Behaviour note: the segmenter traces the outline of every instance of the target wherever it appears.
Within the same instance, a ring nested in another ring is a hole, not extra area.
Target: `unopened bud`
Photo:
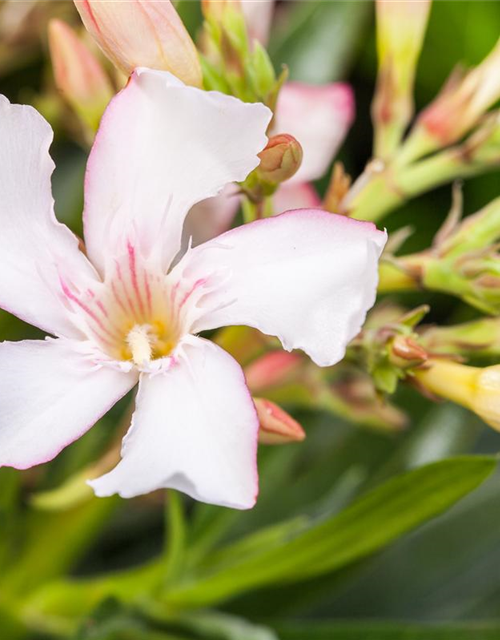
[[[242,7],[240,0],[201,0],[201,7],[203,15],[205,19],[212,20],[219,22],[223,22],[228,12],[237,12],[241,13]]]
[[[228,20],[235,19],[230,14],[240,14],[244,20],[250,41],[259,40],[264,46],[267,42],[274,8],[274,0],[202,0],[201,5],[203,14],[206,20],[215,21],[229,27]]]
[[[84,124],[94,131],[96,130],[103,112],[113,95],[113,89],[110,81],[99,61],[69,25],[57,19],[53,19],[49,24],[49,44],[56,86]]]
[[[299,142],[292,136],[288,134],[279,134],[271,137],[268,142],[267,146],[258,154],[261,161],[258,169],[258,173],[261,180],[273,184],[278,184],[284,182],[292,177],[298,170],[301,164],[303,155],[302,148]]]
[[[291,353],[281,350],[270,352],[260,357],[245,368],[245,375],[248,387],[254,392],[271,387],[280,385],[288,382],[292,376],[300,370],[302,362],[301,356],[295,353]]]
[[[372,114],[376,130],[376,156],[384,158],[388,156],[395,150],[413,113],[413,89],[416,65],[422,46],[432,0],[403,1],[377,0],[376,4],[377,26],[377,44],[379,63],[379,70],[376,94],[372,108]]]
[[[403,368],[413,367],[426,361],[428,357],[427,352],[409,336],[398,335],[392,340],[390,358],[392,363]]]
[[[95,39],[103,51],[118,68],[128,75],[137,67],[143,66],[148,68],[169,71],[188,85],[201,86],[202,82],[201,68],[196,48],[181,20],[170,0],[151,2],[147,0],[128,0],[124,2],[120,0],[75,0],[75,4],[87,29]]]
[[[500,76],[498,69],[500,62],[500,39],[490,54],[485,58],[481,64],[461,77],[456,73],[450,79],[441,93],[428,108],[423,111],[417,125],[424,128],[429,135],[437,139],[441,145],[448,145],[458,140],[473,127],[490,106],[494,104],[500,97]]]
[[[500,364],[484,368],[473,367],[460,364],[455,362],[435,360],[430,367],[417,372],[417,379],[422,386],[432,393],[461,405],[473,411],[487,423],[495,429],[500,431]]]
[[[254,402],[257,410],[258,417],[260,422],[259,439],[259,444],[282,444],[304,440],[305,433],[300,424],[296,421],[286,412],[276,404],[266,399],[258,398],[254,398]]]

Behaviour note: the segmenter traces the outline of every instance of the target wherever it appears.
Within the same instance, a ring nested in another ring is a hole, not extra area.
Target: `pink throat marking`
[[[174,283],[167,276],[139,260],[136,248],[128,241],[124,255],[114,261],[114,267],[101,284],[81,292],[69,281],[60,280],[62,291],[68,303],[73,309],[78,327],[106,354],[115,360],[131,360],[132,356],[130,335],[133,329],[137,332],[139,327],[151,341],[151,360],[169,355],[182,336],[189,332],[198,296],[194,295],[197,290],[203,296],[203,289],[207,283],[207,278],[201,278],[194,282],[180,278]]]

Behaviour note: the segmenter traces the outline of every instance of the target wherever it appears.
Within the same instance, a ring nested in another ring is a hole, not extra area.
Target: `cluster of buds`
[[[228,93],[248,102],[262,102],[275,109],[279,91],[286,77],[285,71],[277,78],[267,53],[255,35],[253,27],[263,25],[262,16],[270,18],[273,5],[270,0],[259,7],[259,16],[247,15],[250,9],[238,0],[206,0],[201,4],[205,19],[200,40],[203,53],[199,53],[170,0],[157,3],[144,0],[132,0],[124,4],[113,0],[109,2],[74,0],[84,24],[102,51],[115,66],[114,75],[108,74],[105,61],[78,32],[60,20],[53,20],[49,27],[49,42],[56,86],[64,100],[78,118],[84,144],[90,146],[108,101],[135,67],[142,66],[171,72],[187,84]],[[247,198],[242,200],[245,222],[273,214],[271,198],[281,184],[295,175],[301,165],[303,153],[300,143],[291,135],[270,129],[270,142],[260,154],[261,164],[243,183],[240,190]]]
[[[300,354],[271,350],[251,360],[245,369],[247,383],[254,394],[265,396],[266,401],[298,408],[315,410],[320,409],[354,424],[372,430],[387,432],[400,431],[406,424],[407,420],[404,413],[390,404],[374,386],[372,377],[357,364],[345,361],[341,364],[326,370],[318,369]],[[287,436],[290,441],[297,440],[298,430],[289,426],[289,420],[283,420],[283,427],[287,427]],[[264,434],[265,423],[261,422],[260,442],[269,443],[274,434]]]
[[[277,78],[268,54],[258,39],[251,38],[241,0],[202,0],[202,9],[205,20],[201,37],[202,59],[205,87],[234,95],[245,101],[260,101],[274,110],[280,89],[287,76],[286,70]]]
[[[413,2],[392,2],[388,0],[377,0],[377,38],[379,61],[377,89],[372,107],[375,135],[374,160],[369,163],[364,172],[354,183],[340,203],[340,211],[359,219],[378,220],[413,197],[454,180],[495,169],[500,164],[500,127],[498,111],[487,112],[500,99],[500,83],[497,70],[500,58],[500,40],[480,65],[465,73],[456,70],[441,92],[431,104],[421,112],[406,138],[403,137],[413,112],[413,87],[416,64],[421,48],[431,3],[424,0]]]
[[[96,0],[82,1],[76,0],[75,3],[85,26],[107,58],[113,63],[116,69],[114,74],[108,73],[104,59],[93,50],[84,37],[63,21],[54,18],[49,25],[49,45],[56,86],[65,101],[71,108],[80,122],[85,143],[91,143],[105,108],[118,87],[124,84],[127,78],[136,67],[143,66],[154,69],[169,71],[189,85],[202,87],[202,71],[196,47],[170,0],[154,3],[141,0],[133,0],[125,3],[113,1],[103,2]]]
[[[467,217],[460,223],[460,212],[454,207],[430,249],[418,253],[387,260],[381,268],[380,290],[423,288],[454,295],[487,314],[497,315],[500,311],[500,256],[498,252],[498,242],[500,238],[500,199],[496,199],[476,214]]]
[[[382,305],[372,311],[362,332],[351,344],[349,348],[348,356],[358,363],[362,363],[367,372],[371,375],[375,387],[380,393],[391,394],[395,392],[399,380],[405,379],[415,368],[423,364],[428,358],[427,352],[419,344],[415,328],[428,311],[428,307],[424,305],[409,312],[402,312],[396,307]]]

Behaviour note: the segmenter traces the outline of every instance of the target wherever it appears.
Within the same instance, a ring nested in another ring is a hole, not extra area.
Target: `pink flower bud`
[[[114,92],[110,81],[98,60],[69,25],[57,19],[52,19],[49,24],[49,44],[56,86],[84,123],[95,131],[105,108],[112,97]]]
[[[245,375],[249,388],[253,391],[257,391],[289,382],[291,376],[300,369],[302,359],[300,355],[279,350],[270,352],[260,357],[245,368]]]
[[[202,86],[202,74],[197,52],[195,46],[170,0],[157,0],[153,2],[146,0],[128,0],[124,2],[119,0],[75,0],[75,4],[87,29],[93,36],[104,52],[116,66],[127,74],[131,73],[135,67],[142,67],[170,71],[188,85]]]
[[[292,136],[288,134],[279,134],[271,137],[266,147],[258,154],[261,161],[258,170],[260,178],[266,182],[277,184],[281,183],[291,178],[297,171],[301,165],[303,153],[300,143]]]
[[[419,126],[424,128],[428,134],[437,139],[443,145],[451,144],[459,139],[473,127],[490,106],[497,102],[500,97],[500,76],[499,72],[500,58],[500,39],[494,48],[481,64],[464,75],[455,71],[439,95],[421,115],[419,119]]]
[[[286,412],[280,407],[274,403],[266,399],[258,398],[254,398],[254,402],[257,410],[258,417],[260,422],[259,439],[259,444],[284,444],[290,442],[302,441],[305,437],[305,433],[300,424],[296,421]]]

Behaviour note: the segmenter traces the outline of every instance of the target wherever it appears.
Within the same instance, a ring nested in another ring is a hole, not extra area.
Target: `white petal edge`
[[[60,275],[81,289],[96,279],[95,271],[78,248],[78,240],[65,225],[59,223],[55,218],[51,188],[51,175],[55,166],[48,152],[53,136],[51,127],[35,109],[29,106],[11,104],[4,96],[0,97],[0,307],[49,333],[75,338],[80,334],[71,321],[71,315],[64,305],[64,297],[60,282]]]
[[[240,205],[241,199],[238,186],[234,184],[228,184],[219,195],[205,200],[197,204],[190,210],[185,222],[184,233],[183,246],[187,247],[190,241],[195,246],[213,238],[228,230],[231,226]]]
[[[378,277],[378,260],[387,239],[386,233],[377,230],[374,225],[318,210],[298,210],[248,224],[228,232],[188,252],[175,268],[170,277],[198,281],[217,273],[220,283],[216,291],[208,291],[198,304],[200,316],[193,328],[194,332],[232,325],[249,325],[267,334],[278,336],[286,350],[302,349],[320,366],[332,365],[343,358],[347,344],[360,332],[368,310],[375,302]]]
[[[230,182],[242,181],[259,163],[257,155],[267,142],[265,133],[272,114],[263,104],[246,104],[235,98],[215,92],[207,92],[185,85],[169,73],[139,68],[133,73],[126,87],[112,100],[103,117],[89,160],[86,171],[84,222],[87,252],[94,265],[104,274],[107,256],[120,254],[129,239],[146,257],[154,251],[160,251],[162,267],[166,268],[180,249],[182,228],[189,209],[197,202],[216,195]]]
[[[141,377],[132,425],[123,443],[121,462],[108,474],[88,482],[98,496],[107,496],[117,493],[126,499],[161,488],[175,488],[202,502],[240,509],[250,509],[255,503],[258,490],[258,479],[256,465],[257,436],[259,426],[255,408],[240,367],[232,357],[214,344],[193,336],[183,348],[184,353],[169,371],[155,375]]]
[[[49,339],[42,341],[0,342],[0,466],[10,466],[23,469],[46,462],[52,459],[64,448],[80,437],[123,396],[137,383],[137,376],[134,372],[124,373],[108,367],[100,366],[83,354],[81,345],[69,340]]]

